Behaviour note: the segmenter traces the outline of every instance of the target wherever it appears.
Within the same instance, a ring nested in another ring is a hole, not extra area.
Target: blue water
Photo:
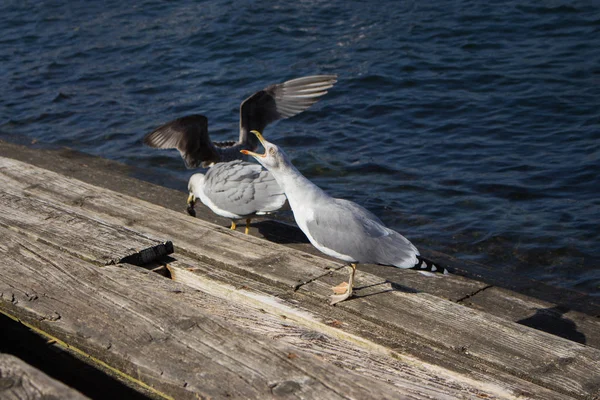
[[[591,1],[450,1],[404,2],[302,1],[268,1],[162,2],[158,1],[50,2],[4,1],[0,4],[0,135],[2,139],[66,146],[148,169],[146,178],[184,191],[189,174],[176,151],[159,151],[141,146],[142,136],[164,122],[193,112],[208,115],[214,140],[237,138],[239,102],[269,84],[310,74],[337,73],[340,81],[321,102],[306,113],[268,127],[264,136],[283,147],[306,176],[334,195],[363,204],[419,246],[494,266],[500,270],[600,296],[600,3]]]

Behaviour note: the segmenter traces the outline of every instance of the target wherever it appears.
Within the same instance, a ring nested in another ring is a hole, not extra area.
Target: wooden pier
[[[471,264],[467,270],[460,262],[442,254],[426,254],[472,276],[424,277],[417,272],[379,266],[359,266],[355,298],[332,307],[327,304],[331,286],[345,280],[347,272],[341,263],[318,255],[293,229],[266,223],[254,225],[251,236],[227,229],[227,222],[200,210],[206,220],[184,214],[186,194],[138,181],[123,173],[127,168],[67,151],[33,150],[0,141],[0,311],[16,326],[35,332],[53,346],[136,390],[140,396],[161,399],[254,399],[277,398],[330,399],[600,399],[600,305],[592,298],[576,292],[554,289],[538,283],[498,276],[487,279],[488,268]],[[40,398],[13,382],[40,382],[37,387],[53,387],[59,398],[86,398],[82,394],[48,377],[53,371],[41,371],[12,356],[0,354],[0,398]],[[137,262],[141,250],[163,246],[171,241],[175,252],[148,264]],[[0,352],[11,352],[0,344]]]

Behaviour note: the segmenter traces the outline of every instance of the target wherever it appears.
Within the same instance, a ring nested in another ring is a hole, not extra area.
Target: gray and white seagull
[[[239,137],[237,141],[214,142],[210,139],[208,131],[208,120],[205,116],[197,114],[180,117],[161,126],[145,136],[144,143],[152,147],[164,149],[174,148],[178,149],[188,168],[194,168],[200,166],[207,167],[213,164],[242,158],[240,150],[256,150],[259,142],[254,135],[250,134],[251,129],[262,132],[267,125],[277,120],[291,117],[307,109],[319,100],[336,82],[337,75],[316,75],[298,78],[281,83],[271,85],[255,93],[240,104]]]
[[[235,230],[237,221],[245,219],[246,223],[245,233],[249,234],[249,227],[252,217],[271,214],[281,209],[286,203],[286,197],[281,188],[269,172],[256,163],[250,163],[240,160],[215,164],[205,173],[196,173],[190,177],[188,187],[189,192],[188,203],[188,213],[195,216],[194,205],[198,199],[216,214],[232,220],[230,229]]]
[[[351,268],[349,280],[333,288],[334,293],[331,297],[331,305],[349,298],[352,294],[357,263],[369,263],[395,266],[401,268],[413,268],[436,272],[447,273],[447,271],[420,257],[419,251],[412,243],[399,233],[386,227],[374,214],[356,203],[346,200],[332,197],[301,174],[292,164],[285,153],[277,146],[265,140],[258,131],[253,132],[266,150],[263,155],[244,149],[242,153],[253,156],[261,164],[270,171],[285,193],[297,224],[316,248],[326,254],[349,263]]]

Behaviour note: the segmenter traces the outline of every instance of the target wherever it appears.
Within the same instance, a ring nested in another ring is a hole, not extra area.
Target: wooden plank
[[[292,301],[283,301],[269,293],[275,289],[259,283],[240,279],[222,271],[227,282],[207,278],[208,274],[214,278],[214,270],[211,266],[191,260],[194,266],[180,260],[168,264],[174,279],[211,296],[212,302],[205,302],[211,311],[224,317],[243,331],[248,331],[284,342],[334,364],[369,377],[389,383],[401,389],[402,393],[410,397],[443,398],[453,399],[466,397],[487,398],[512,398],[511,389],[507,390],[504,382],[477,381],[406,355],[397,353],[363,338],[337,329],[344,323],[338,320],[326,319],[303,307],[299,307]],[[546,397],[548,391],[540,387],[534,388],[543,395],[539,398],[557,398],[555,392]]]
[[[440,299],[426,293],[416,293],[393,287],[379,278],[358,273],[357,285],[369,287],[375,295],[364,294],[360,300],[340,303],[340,307],[412,335],[433,346],[463,353],[468,357],[509,372],[516,376],[525,377],[534,383],[571,396],[587,397],[600,394],[600,351],[593,348],[493,316],[489,314]],[[311,283],[301,289],[324,294],[329,294],[331,285],[342,280],[344,276],[337,272],[332,276]],[[389,319],[390,309],[403,318]]]
[[[139,384],[159,397],[189,399],[200,397],[266,398],[280,393],[283,397],[340,399],[347,398],[406,398],[392,386],[340,368],[282,343],[265,339],[247,332],[240,332],[225,320],[206,312],[206,295],[138,267],[124,268],[112,265],[101,268],[1,227],[0,256],[4,259],[3,273],[0,277],[0,308],[2,312],[19,319],[33,329],[82,354],[131,382]]]
[[[328,325],[318,321],[320,317],[313,317],[307,312],[291,305],[275,310],[270,315],[264,311],[274,301],[263,296],[258,306],[249,307],[237,302],[228,301],[225,295],[209,303],[210,296],[204,296],[203,308],[232,322],[232,315],[242,316],[235,322],[252,321],[254,325],[252,331],[263,336],[267,332],[280,340],[290,337],[289,332],[302,332],[302,339],[286,343],[296,347],[294,354],[309,346],[312,353],[324,357],[335,365],[340,365],[374,379],[381,379],[402,389],[416,398],[425,394],[437,398],[455,398],[465,393],[480,394],[490,398],[496,397],[495,392],[505,393],[502,389],[489,384],[465,379],[436,367],[413,361],[407,365],[399,361],[400,355],[381,354],[381,348],[363,339],[360,347],[355,344],[361,338],[332,335]],[[63,218],[55,218],[61,214],[60,206],[48,204],[32,196],[21,199],[8,188],[8,192],[0,194],[0,226],[11,226],[11,230],[34,240],[44,237],[43,243],[49,245],[54,249],[100,265],[116,251],[133,247],[151,245],[152,241],[132,231],[109,225],[95,218],[87,217],[77,210],[65,209]],[[304,315],[304,327],[290,325],[290,321],[299,315]],[[264,293],[276,291],[285,296],[282,290],[258,283]],[[236,331],[249,330],[249,324],[238,323]],[[238,281],[250,284],[247,278],[237,277]],[[306,327],[319,326],[320,330],[308,330]],[[370,353],[373,347],[378,350],[375,355]],[[270,325],[265,322],[269,319],[276,321]],[[195,266],[203,263],[193,259]],[[53,318],[63,318],[59,312]],[[323,328],[327,328],[330,334],[323,333]],[[235,278],[230,275],[228,281],[232,282]],[[367,360],[371,367],[364,367]],[[89,254],[94,254],[97,259],[93,259]],[[336,350],[340,355],[334,358]],[[210,266],[211,271],[219,272]],[[228,290],[221,288],[220,293]],[[45,222],[39,227],[40,221]]]
[[[440,384],[444,390],[433,394],[433,398],[439,398],[442,392],[454,398],[461,398],[467,393],[483,398],[499,396],[503,398],[520,397],[542,399],[567,399],[571,397],[560,394],[488,366],[482,370],[480,364],[467,362],[458,352],[450,361],[447,353],[436,352],[432,360],[438,362],[442,359],[460,364],[460,375],[410,356],[406,351],[406,347],[415,348],[414,342],[407,344],[406,338],[399,332],[365,320],[360,316],[351,315],[326,305],[316,305],[302,295],[305,291],[300,291],[287,301],[280,300],[289,297],[281,289],[245,279],[223,270],[216,270],[209,265],[182,257],[178,261],[167,264],[173,279],[222,299],[237,299],[237,303],[247,305],[244,309],[237,309],[226,312],[228,321],[262,335],[269,334],[305,349],[309,346],[322,357],[333,358],[336,364],[386,381],[403,388],[403,392],[409,394],[423,384],[429,390],[419,389],[420,393],[431,395],[431,390],[437,391]],[[337,339],[348,341],[355,344],[351,351],[347,348],[335,353],[331,351],[331,343]],[[264,316],[272,315],[284,320],[286,324],[278,328],[277,321],[271,325]],[[252,323],[252,313],[247,310],[253,307],[259,310],[260,323]],[[301,336],[301,340],[293,336],[296,329],[302,331],[308,328],[314,331],[309,335]],[[384,346],[367,339],[374,336],[384,339]],[[315,333],[319,339],[318,343],[306,343],[306,337],[314,337]],[[320,338],[328,338],[323,345]],[[361,348],[373,350],[365,353]],[[407,386],[406,377],[412,383]],[[357,356],[351,357],[352,352]]]
[[[593,318],[600,316],[600,299],[578,291],[550,286],[538,280],[534,280],[521,276],[516,276],[513,274],[498,274],[493,272],[493,267],[470,261],[463,261],[449,255],[438,252],[425,250],[426,255],[439,262],[443,265],[449,265],[457,269],[458,273],[471,278],[485,280],[489,285],[504,288],[511,292],[537,299],[589,315]]]
[[[149,392],[145,392],[138,386],[134,389],[123,380],[108,371],[91,364],[80,354],[70,350],[50,339],[37,333],[25,325],[8,317],[0,312],[0,352],[11,354],[49,375],[53,378],[91,398],[108,398],[134,400],[148,400],[154,397]]]
[[[589,374],[589,368],[596,373],[598,366],[598,353],[584,346],[570,347],[559,339],[527,329],[523,331],[514,327],[512,323],[495,319],[488,321],[485,314],[475,312],[459,305],[426,296],[422,293],[403,293],[382,283],[371,275],[359,273],[358,284],[389,292],[342,303],[340,309],[367,316],[372,321],[398,330],[415,339],[433,346],[448,361],[453,353],[462,353],[462,357],[482,363],[482,369],[492,366],[519,376],[531,377],[538,384],[563,393],[583,397],[598,391],[597,383]],[[138,200],[119,195],[44,171],[37,171],[21,163],[3,161],[1,178],[27,193],[49,199],[58,199],[64,204],[98,213],[106,220],[116,224],[125,223],[132,229],[147,235],[165,234],[174,240],[178,248],[187,254],[247,277],[283,288],[296,285],[309,273],[316,277],[329,275],[322,273],[332,264],[317,257],[304,255],[279,246],[210,225]],[[330,290],[323,282],[316,280],[311,284],[303,287],[304,292],[316,299],[325,299]],[[389,321],[389,315],[409,316],[410,323],[399,324],[399,320]],[[497,332],[511,333],[505,338],[487,338]],[[246,247],[259,248],[249,255],[243,254]],[[548,344],[548,348],[540,352],[540,345],[536,341]],[[465,327],[457,327],[457,323],[468,326],[468,334],[464,335]],[[86,195],[91,197],[84,201],[79,201]],[[311,261],[307,266],[306,257]],[[521,363],[521,359],[531,361]],[[504,355],[506,349],[512,350]],[[337,276],[336,281],[344,278]]]
[[[342,264],[298,251],[284,251],[279,245],[208,223],[199,224],[197,219],[100,188],[16,161],[0,157],[0,185],[12,188],[14,193],[21,190],[23,194],[48,202],[59,201],[73,212],[77,209],[83,209],[97,213],[106,222],[134,230],[145,236],[153,238],[166,235],[161,232],[167,232],[168,239],[173,241],[178,251],[193,251],[202,250],[198,256],[207,259],[222,268],[243,270],[245,274],[260,277],[282,287],[295,287],[306,281],[328,273],[331,268],[342,268]],[[285,274],[275,269],[286,267]],[[182,234],[190,236],[183,241]]]
[[[25,400],[52,399],[78,400],[89,399],[75,390],[50,377],[37,369],[29,365],[18,358],[8,354],[0,353],[0,398],[6,400]]]
[[[142,235],[133,233],[123,228],[116,228],[98,220],[93,221],[88,217],[76,212],[39,199],[18,194],[9,186],[4,186],[0,196],[0,224],[10,229],[27,235],[33,239],[45,242],[59,249],[70,251],[82,259],[104,265],[117,263],[122,259],[136,253],[142,249],[160,244],[158,240]],[[104,243],[111,242],[115,243],[110,248],[110,254],[106,252]]]
[[[600,315],[595,317],[569,309],[567,306],[558,305],[519,294],[501,288],[491,287],[472,296],[465,300],[465,304],[473,308],[486,311],[497,316],[508,320],[562,337],[600,350]]]
[[[381,278],[389,283],[409,289],[415,292],[425,292],[455,302],[487,288],[489,285],[483,282],[471,279],[458,275],[451,275],[443,277],[437,276],[432,279],[428,279],[421,274],[414,271],[408,271],[394,267],[377,265],[359,265],[361,271]]]

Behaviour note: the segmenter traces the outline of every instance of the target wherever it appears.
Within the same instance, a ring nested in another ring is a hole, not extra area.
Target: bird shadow
[[[549,308],[537,310],[533,316],[517,321],[517,323],[539,330],[582,344],[586,344],[586,335],[578,331],[576,323],[569,319],[562,316],[570,310],[567,308],[559,305]]]
[[[413,288],[396,283],[389,280],[384,281],[368,285],[358,286],[354,287],[355,291],[359,292],[357,295],[356,293],[348,300],[371,297],[369,296],[379,295],[383,293],[398,291],[406,293],[417,293],[422,292]],[[372,290],[378,287],[382,285],[382,290]],[[367,293],[359,294],[363,291],[367,291]]]
[[[301,230],[286,224],[280,222],[269,220],[254,223],[251,225],[256,227],[261,235],[266,239],[272,242],[280,244],[292,244],[297,243],[299,244],[304,243],[308,244],[309,242],[307,238]]]

